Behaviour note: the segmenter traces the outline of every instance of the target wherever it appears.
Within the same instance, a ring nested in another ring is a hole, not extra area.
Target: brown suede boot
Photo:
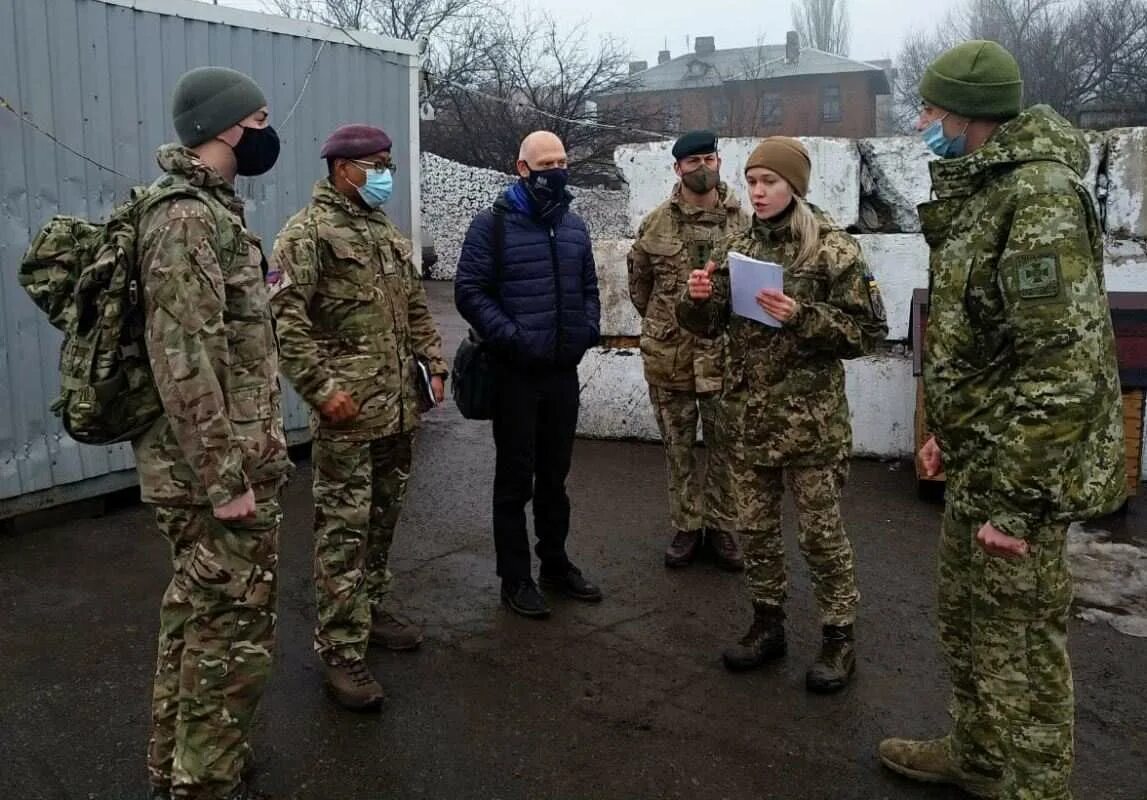
[[[333,699],[346,709],[358,711],[375,710],[380,707],[384,698],[384,691],[372,674],[364,661],[356,661],[343,664],[325,666],[326,689]]]
[[[370,644],[384,647],[389,650],[396,651],[408,651],[417,649],[423,641],[423,633],[419,627],[383,609],[374,609],[372,613],[372,622],[370,634]]]
[[[957,762],[952,753],[949,736],[939,739],[925,740],[886,739],[879,744],[879,757],[886,767],[899,774],[921,782],[953,785],[973,796],[983,798],[997,798],[1000,790],[1001,778],[997,775],[987,775],[966,769]]]

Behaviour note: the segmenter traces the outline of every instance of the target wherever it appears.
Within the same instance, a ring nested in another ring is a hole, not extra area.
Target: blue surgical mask
[[[365,170],[366,181],[363,186],[357,187],[360,196],[369,208],[375,209],[388,202],[393,190],[393,177],[390,170],[371,170]]]
[[[954,137],[946,136],[943,129],[943,121],[949,115],[945,115],[929,124],[922,133],[923,140],[926,145],[933,153],[942,158],[951,158],[963,156],[966,152],[966,137],[964,132]]]

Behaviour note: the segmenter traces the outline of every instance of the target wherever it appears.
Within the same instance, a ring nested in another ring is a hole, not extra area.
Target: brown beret
[[[804,145],[797,139],[788,137],[774,136],[762,140],[749,156],[745,167],[745,171],[755,167],[764,167],[778,174],[790,185],[797,196],[803,197],[807,194],[811,167],[810,157]]]
[[[381,128],[360,124],[348,124],[338,128],[329,135],[322,147],[321,157],[325,159],[336,158],[359,158],[384,151],[389,151],[392,147],[392,140]]]

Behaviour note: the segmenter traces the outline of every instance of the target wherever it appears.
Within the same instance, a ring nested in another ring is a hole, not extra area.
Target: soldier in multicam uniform
[[[667,458],[671,521],[677,531],[665,554],[666,566],[677,567],[690,564],[707,539],[718,565],[734,572],[744,568],[743,557],[732,530],[720,529],[708,509],[727,502],[728,480],[723,474],[724,461],[711,445],[717,439],[712,426],[723,377],[724,336],[705,340],[682,329],[676,321],[675,306],[690,272],[706,264],[714,247],[734,230],[746,228],[748,220],[732,190],[720,180],[716,133],[695,130],[680,137],[673,146],[674,168],[679,180],[670,197],[643,220],[628,258],[630,297],[642,320],[641,348],[645,375]],[[695,444],[699,418],[708,453],[708,466],[704,467]]]
[[[320,153],[328,162],[329,176],[316,183],[310,204],[289,220],[276,241],[270,278],[284,373],[312,408],[315,519],[316,649],[326,668],[326,686],[337,702],[351,709],[378,708],[384,692],[364,662],[369,643],[395,650],[415,650],[422,640],[421,631],[383,607],[392,582],[388,559],[411,468],[413,437],[419,422],[422,368],[431,375],[435,403],[441,403],[447,366],[441,355],[441,342],[411,255],[412,246],[381,209],[392,188],[391,140],[380,128],[348,124],[331,133]]]
[[[1066,643],[1071,587],[1066,551],[1068,523],[1110,512],[1122,502],[1124,483],[1120,394],[1111,321],[1104,290],[1101,227],[1083,178],[1090,158],[1083,134],[1045,105],[1021,111],[1022,82],[1016,60],[995,42],[971,41],[947,51],[928,67],[919,87],[924,102],[917,127],[940,159],[930,164],[935,200],[920,207],[923,230],[931,249],[931,285],[924,374],[928,426],[935,434],[919,454],[928,473],[946,472],[946,502],[939,561],[939,629],[952,681],[952,733],[929,741],[885,740],[879,757],[889,768],[915,779],[954,784],[976,796],[1010,800],[1068,800],[1073,753],[1073,689]]]
[[[272,663],[280,512],[278,494],[291,468],[281,421],[277,357],[259,240],[246,229],[233,181],[236,175],[258,175],[272,168],[280,150],[261,89],[246,75],[224,68],[204,67],[183,75],[173,97],[174,126],[184,146],[168,145],[160,149],[161,185],[191,184],[194,196],[174,196],[152,205],[140,220],[138,257],[145,301],[147,350],[165,414],[133,444],[144,501],[154,505],[160,531],[171,543],[174,575],[162,600],[148,763],[153,797],[215,800],[266,797],[249,789],[241,777],[252,761],[247,736]]]
[[[805,678],[809,690],[829,693],[845,686],[854,670],[853,626],[858,599],[851,546],[840,519],[840,498],[851,448],[851,431],[841,359],[868,354],[887,334],[882,301],[856,241],[805,199],[811,166],[806,149],[795,138],[771,137],[762,141],[747,160],[745,173],[755,214],[749,230],[731,235],[704,270],[693,271],[676,309],[680,322],[697,335],[710,338],[726,331],[728,349],[721,400],[717,408],[717,447],[729,457],[737,505],[715,509],[727,525],[739,525],[743,531],[746,567],[755,619],[738,646],[724,652],[725,665],[733,671],[754,668],[785,654],[784,611],[786,588],[780,508],[786,481],[797,507],[799,542],[810,570],[823,624],[823,648]],[[729,251],[780,264],[784,270],[784,290],[761,290],[757,304],[782,324],[778,329],[732,313],[727,255]]]

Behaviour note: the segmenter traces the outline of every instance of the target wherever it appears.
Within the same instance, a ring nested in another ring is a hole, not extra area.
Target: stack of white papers
[[[781,327],[782,323],[762,309],[756,300],[757,294],[763,289],[783,289],[783,267],[775,263],[762,261],[731,251],[728,256],[731,285],[732,309],[737,315],[754,320],[773,327]]]

